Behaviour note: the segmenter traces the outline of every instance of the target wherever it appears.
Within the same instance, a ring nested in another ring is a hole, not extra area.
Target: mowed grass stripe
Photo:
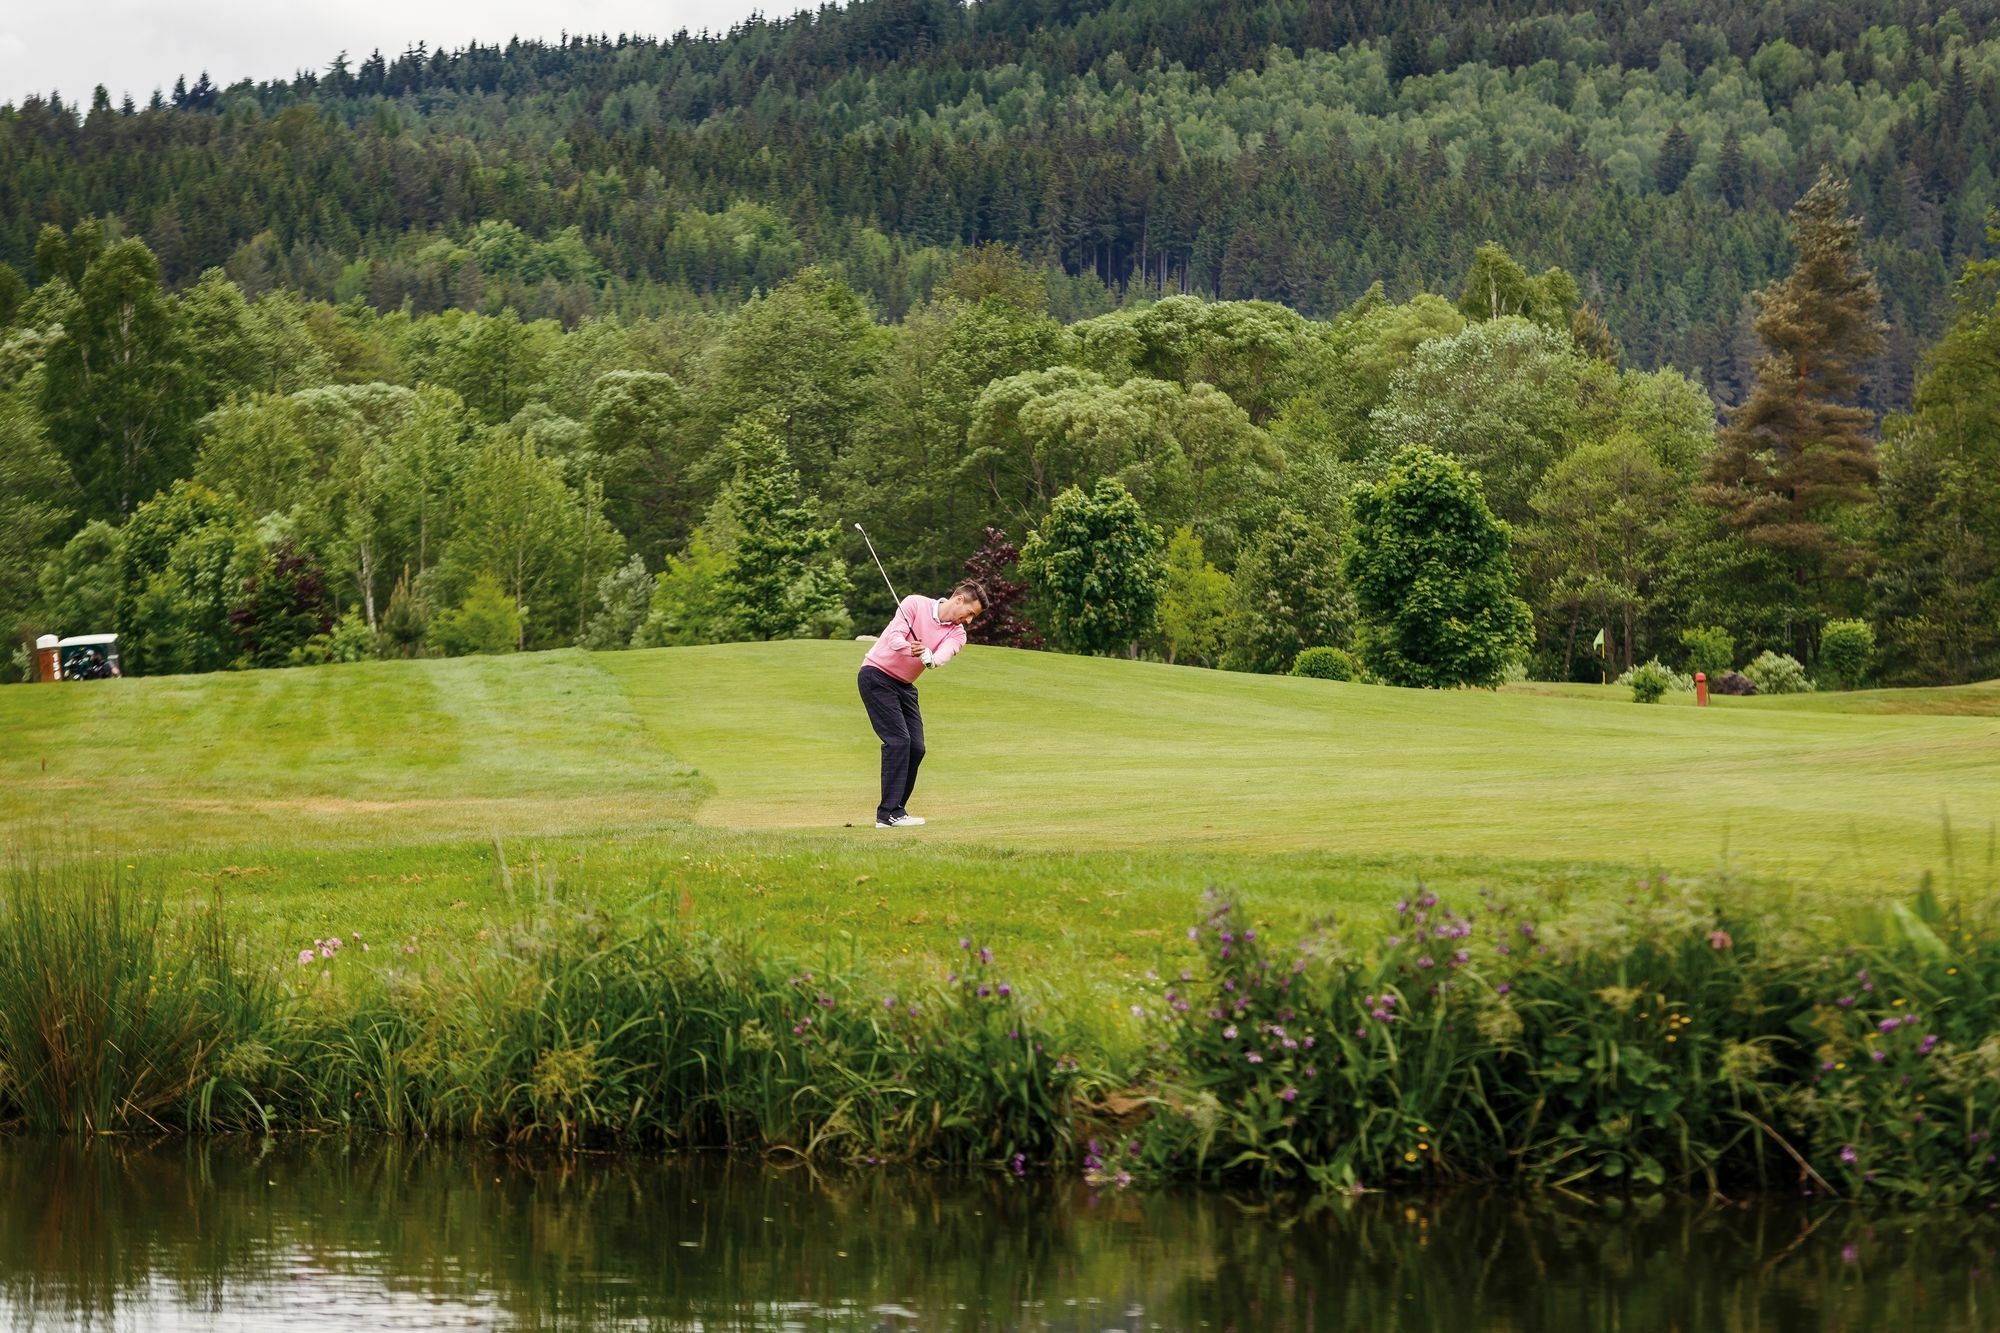
[[[1900,886],[1946,861],[1946,822],[1984,847],[2000,804],[2000,718],[1976,712],[1939,716],[1801,707],[1788,700],[1725,700],[1706,710],[1610,703],[1613,692],[1419,692],[980,648],[922,683],[931,746],[915,805],[935,823],[903,834],[914,856],[939,839],[1053,850],[1194,848],[1600,862],[1707,872],[1725,861],[1756,874],[1845,885]],[[831,830],[867,823],[873,805],[876,744],[854,693],[858,645],[795,642],[609,654],[591,660],[615,679],[660,742],[715,783],[700,820],[739,829]]]
[[[379,663],[0,690],[0,824],[18,841],[51,839],[107,850],[407,843],[464,834],[511,836],[642,826],[685,817],[701,786],[691,773],[657,745],[604,675],[575,652],[502,659]]]

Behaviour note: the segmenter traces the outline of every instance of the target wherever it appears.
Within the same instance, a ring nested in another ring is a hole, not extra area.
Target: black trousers
[[[864,665],[859,671],[858,688],[870,721],[881,742],[881,796],[876,818],[903,814],[925,752],[924,733],[916,686],[904,682],[871,665]]]

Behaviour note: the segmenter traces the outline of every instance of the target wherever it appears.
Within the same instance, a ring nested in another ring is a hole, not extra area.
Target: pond
[[[213,1142],[74,1145],[0,1139],[0,1327],[40,1330],[498,1329],[1101,1330],[1539,1330],[1918,1330],[1945,1333],[2000,1327],[2000,1295],[1992,1280],[2000,1219],[1954,1211],[1892,1217],[1838,1204],[1551,1200],[1463,1196],[1277,1201],[1194,1191],[1093,1190],[1082,1183],[932,1176],[898,1170],[815,1172],[719,1158],[520,1157],[461,1147]]]

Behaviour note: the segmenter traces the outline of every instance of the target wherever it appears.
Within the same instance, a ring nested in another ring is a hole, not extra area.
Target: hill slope
[[[2000,717],[1829,712],[1766,701],[1730,701],[1704,711],[1522,693],[1429,693],[980,648],[924,683],[932,750],[916,802],[932,826],[885,836],[866,826],[873,802],[875,743],[854,696],[855,644],[792,642],[593,655],[566,653],[124,681],[110,685],[0,690],[0,824],[15,838],[53,831],[109,850],[379,852],[449,841],[616,835],[642,863],[648,838],[698,823],[753,832],[746,845],[816,845],[888,857],[1007,848],[1039,855],[1189,856],[1193,865],[1331,855],[1410,864],[1440,856],[1494,864],[1596,863],[1703,873],[1723,860],[1759,876],[1884,889],[1944,863],[1944,821],[1983,842],[2000,803]],[[1940,706],[1964,707],[1963,692],[1945,691]]]
[[[1066,1],[857,0],[711,37],[583,39],[334,59],[321,72],[218,90],[201,77],[148,108],[34,98],[0,109],[0,260],[30,271],[40,227],[100,215],[151,244],[175,284],[221,264],[254,295],[273,287],[423,313],[452,305],[564,318],[735,301],[815,260],[832,266],[895,318],[928,293],[956,249],[992,239],[1015,244],[1075,282],[1057,284],[1058,312],[1072,317],[1150,290],[1278,299],[1312,315],[1342,308],[1380,279],[1394,298],[1455,283],[1482,240],[1575,273],[1637,361],[1686,367],[1734,398],[1744,295],[1786,267],[1780,216],[1828,159],[1852,176],[1895,333],[1873,386],[1875,402],[1904,402],[1918,349],[1942,328],[1950,274],[1981,249],[2000,170],[2000,58],[1992,3],[1772,4],[1442,4],[1429,0]]]

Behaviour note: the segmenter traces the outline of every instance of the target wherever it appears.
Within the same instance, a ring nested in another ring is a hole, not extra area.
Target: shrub
[[[1684,629],[1680,635],[1680,641],[1685,651],[1687,672],[1691,675],[1695,673],[1705,673],[1711,680],[1733,668],[1735,647],[1733,638],[1726,629],[1715,626]]]
[[[1801,664],[1792,656],[1767,650],[1743,668],[1742,674],[1750,680],[1759,694],[1784,694],[1810,692],[1814,687]]]
[[[385,658],[407,659],[423,656],[427,648],[430,630],[430,611],[421,596],[412,590],[407,572],[395,584],[381,620],[375,643],[376,653]]]
[[[1338,648],[1321,646],[1307,648],[1298,652],[1288,673],[1293,676],[1344,682],[1356,681],[1360,673],[1358,665],[1350,654]]]
[[[1837,620],[1829,623],[1823,628],[1815,674],[1818,682],[1838,690],[1858,688],[1865,680],[1873,661],[1876,643],[1874,631],[1867,622],[1859,620]]]
[[[481,575],[476,579],[462,606],[438,615],[430,628],[430,641],[447,656],[510,653],[519,647],[524,617],[496,579],[489,575]]]
[[[1691,679],[1675,673],[1654,659],[1628,670],[1620,676],[1617,683],[1631,688],[1635,702],[1647,704],[1656,703],[1670,690],[1687,691],[1693,688]]]

